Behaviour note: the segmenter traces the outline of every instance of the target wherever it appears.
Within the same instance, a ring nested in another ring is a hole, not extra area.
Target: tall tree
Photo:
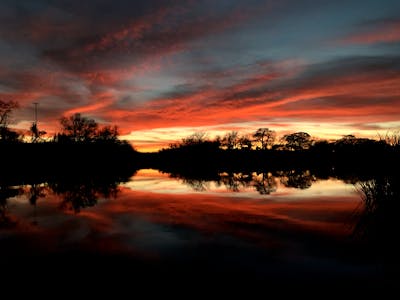
[[[9,129],[8,126],[10,122],[11,115],[14,109],[18,108],[18,103],[14,101],[6,101],[0,100],[0,140],[7,141],[13,141],[18,139],[18,134],[15,132]]]
[[[40,130],[39,129],[36,122],[33,122],[30,128],[31,136],[31,141],[34,143],[39,142],[41,140],[42,136],[46,134],[46,131]]]
[[[276,137],[276,132],[267,128],[259,128],[253,135],[254,141],[260,145],[262,147],[258,147],[264,150],[270,147],[274,144]]]
[[[95,139],[97,134],[98,125],[95,120],[86,117],[82,117],[81,114],[77,113],[68,117],[62,117],[60,121],[62,128],[62,134],[72,141],[79,142],[84,142],[91,141]]]
[[[18,103],[14,101],[6,101],[0,100],[0,127],[8,127],[8,126],[12,112],[14,109],[18,108]]]

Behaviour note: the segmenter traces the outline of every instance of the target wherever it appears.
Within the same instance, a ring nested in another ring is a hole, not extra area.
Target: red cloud
[[[297,86],[293,83],[286,85],[285,73],[280,76],[276,74],[253,75],[253,79],[246,79],[227,88],[209,87],[179,96],[171,98],[153,100],[137,107],[133,111],[117,110],[102,111],[103,118],[122,122],[125,131],[178,126],[199,126],[271,119],[278,118],[294,118],[307,121],[345,120],[353,118],[367,118],[372,121],[396,120],[400,112],[400,93],[398,89],[400,82],[400,74],[392,70],[361,70],[357,73],[348,75],[344,74],[332,74],[327,78],[318,76],[307,79]]]
[[[140,177],[138,180],[139,190],[134,191],[123,187],[116,200],[101,202],[101,209],[82,210],[79,214],[74,215],[74,224],[87,229],[86,234],[71,235],[74,245],[78,244],[85,248],[106,253],[120,253],[151,256],[159,254],[160,249],[156,245],[149,248],[143,248],[140,242],[149,233],[155,233],[159,230],[165,230],[165,226],[193,230],[202,234],[207,233],[234,237],[269,248],[273,247],[278,249],[283,246],[282,241],[275,233],[279,231],[284,237],[286,233],[310,236],[315,238],[326,237],[343,238],[348,236],[357,220],[348,218],[358,208],[360,200],[358,195],[346,197],[322,196],[310,200],[310,195],[303,198],[296,198],[296,201],[277,201],[272,195],[266,203],[261,197],[252,199],[247,198],[219,196],[195,193],[176,194],[154,193],[140,190]],[[35,239],[45,243],[47,249],[59,249],[60,233],[65,233],[66,228],[71,225],[70,219],[60,218],[60,214],[54,214],[57,204],[61,201],[60,196],[49,195],[49,201],[43,204],[46,208],[42,212],[50,222],[57,220],[51,227],[41,231],[20,219],[27,232],[35,231]],[[63,211],[71,215],[72,211]],[[134,223],[126,222],[133,219]]]
[[[278,119],[311,122],[368,122],[397,121],[400,114],[400,73],[391,65],[396,64],[396,58],[388,60],[363,61],[360,65],[342,66],[340,62],[331,64],[339,67],[322,71],[316,71],[314,66],[295,71],[289,69],[269,68],[269,70],[250,68],[241,79],[231,79],[231,73],[224,85],[208,83],[203,86],[197,86],[184,92],[143,102],[137,102],[130,108],[120,106],[121,92],[135,91],[136,87],[123,86],[121,82],[129,77],[130,71],[107,72],[103,74],[83,73],[79,76],[60,72],[55,74],[53,80],[40,80],[33,77],[20,78],[20,83],[26,85],[26,92],[3,94],[3,98],[18,100],[27,107],[25,120],[32,120],[32,103],[50,95],[65,98],[68,94],[71,100],[58,103],[54,99],[50,110],[44,105],[39,105],[41,127],[52,135],[54,129],[58,129],[58,118],[63,114],[71,114],[77,112],[85,113],[92,117],[118,125],[123,135],[139,130],[149,130],[153,128],[210,126],[231,123],[272,121]],[[74,93],[69,85],[84,82],[89,94],[82,100],[82,95]],[[163,138],[162,142],[154,140],[153,151],[156,144],[158,148],[163,147],[169,138]],[[148,144],[153,142],[143,141],[136,144]],[[216,74],[222,80],[226,80],[222,74]],[[36,85],[41,85],[39,90]]]

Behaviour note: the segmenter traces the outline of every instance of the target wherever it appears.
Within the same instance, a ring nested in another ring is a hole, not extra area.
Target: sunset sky
[[[279,0],[198,0],[94,1],[70,0],[0,0],[0,100],[17,100],[21,107],[13,114],[14,128],[28,129],[34,118],[34,102],[38,103],[39,128],[47,131],[51,134],[58,130],[60,116],[79,112],[104,124],[116,124],[124,138],[130,140],[138,150],[147,151],[155,150],[196,131],[205,131],[211,137],[235,130],[245,133],[252,132],[261,127],[267,127],[281,134],[303,130],[315,137],[337,138],[345,134],[376,138],[377,134],[400,129],[400,0]]]

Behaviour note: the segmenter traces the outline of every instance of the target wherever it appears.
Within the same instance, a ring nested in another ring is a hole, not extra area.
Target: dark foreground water
[[[298,176],[263,174],[220,174],[219,181],[206,181],[198,179],[172,178],[155,170],[141,170],[127,182],[119,184],[42,183],[0,187],[0,270],[2,279],[36,281],[45,284],[51,282],[64,286],[89,286],[95,282],[97,292],[106,287],[134,289],[149,285],[156,291],[160,284],[175,288],[189,286],[196,291],[204,291],[211,287],[232,292],[238,289],[265,291],[275,289],[284,291],[325,289],[326,294],[337,291],[357,291],[384,290],[397,284],[397,253],[393,254],[387,241],[367,238],[372,223],[365,222],[366,200],[356,181],[348,182],[332,178],[321,180],[306,172]],[[393,236],[393,246],[398,237]]]

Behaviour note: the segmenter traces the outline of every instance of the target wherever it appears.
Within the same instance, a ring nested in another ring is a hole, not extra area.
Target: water
[[[358,286],[366,283],[385,281],[385,273],[382,269],[382,263],[354,233],[363,211],[363,200],[355,185],[336,178],[318,179],[307,171],[300,174],[278,173],[220,174],[217,181],[173,177],[155,170],[139,170],[129,181],[117,184],[42,183],[38,184],[2,187],[0,203],[0,256],[8,258],[1,263],[4,269],[20,266],[26,269],[41,269],[49,264],[49,272],[59,267],[68,269],[85,265],[95,273],[101,266],[116,270],[129,268],[142,277],[161,281],[201,276],[213,282],[217,280],[257,282],[317,282],[328,285],[333,282]]]

